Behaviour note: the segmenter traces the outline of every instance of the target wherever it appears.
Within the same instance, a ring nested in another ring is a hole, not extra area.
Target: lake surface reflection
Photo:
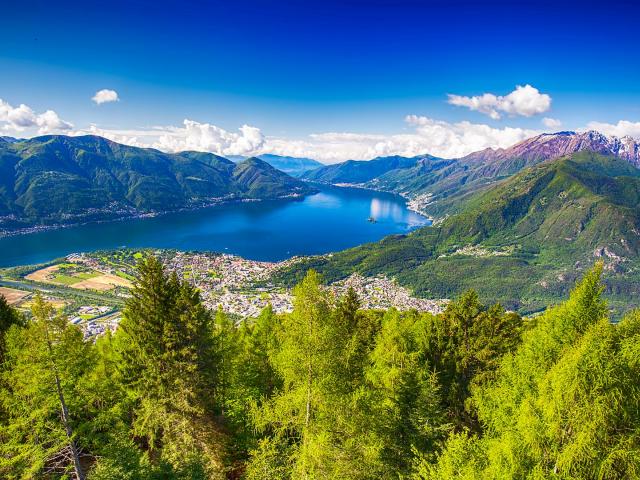
[[[427,219],[407,209],[404,199],[394,195],[360,189],[320,186],[320,192],[300,200],[282,200],[246,203],[237,203],[186,212],[177,212],[155,217],[81,226],[0,239],[0,267],[44,262],[75,252],[84,252],[121,247],[148,247],[233,253],[250,259],[276,261],[299,255],[320,254],[340,250],[380,239],[389,234],[405,233],[416,227],[430,224]],[[376,222],[368,221],[371,216]]]

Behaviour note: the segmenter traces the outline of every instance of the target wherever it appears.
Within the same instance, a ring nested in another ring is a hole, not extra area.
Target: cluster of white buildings
[[[176,271],[180,277],[187,279],[200,289],[206,306],[213,309],[221,307],[224,311],[244,317],[257,316],[269,303],[277,314],[292,311],[292,297],[290,291],[268,283],[275,270],[283,267],[284,263],[275,263],[253,261],[230,255],[178,253],[170,259],[165,259],[169,270]],[[385,309],[394,307],[400,310],[409,310],[414,309],[422,312],[441,313],[449,301],[445,299],[433,300],[416,298],[405,288],[384,276],[368,277],[354,274],[346,279],[331,285],[329,289],[335,297],[344,294],[349,287],[353,288],[361,300],[362,308],[369,309]],[[291,263],[295,259],[285,261]]]
[[[119,323],[121,318],[120,314],[116,316],[107,319],[93,320],[89,320],[84,323],[80,325],[84,333],[84,339],[93,338],[102,335],[108,330],[114,333]]]
[[[254,261],[227,254],[188,253],[178,252],[172,257],[163,259],[168,270],[174,271],[182,278],[190,282],[199,289],[205,306],[211,309],[216,309],[220,307],[226,312],[245,317],[256,316],[269,304],[277,314],[292,310],[292,305],[290,293],[267,282],[278,265],[277,263]]]
[[[103,306],[85,305],[78,308],[73,315],[69,317],[69,322],[80,327],[83,330],[85,339],[98,336],[104,334],[107,329],[114,331],[117,327],[121,317],[121,313],[117,311],[111,306]]]
[[[353,288],[360,300],[362,309],[387,309],[393,307],[399,310],[416,310],[421,312],[440,313],[444,310],[450,300],[444,299],[434,300],[417,298],[411,295],[407,289],[399,285],[394,281],[382,276],[366,277],[357,274],[353,274],[346,279],[332,284],[330,288],[336,296],[343,295],[349,288]]]

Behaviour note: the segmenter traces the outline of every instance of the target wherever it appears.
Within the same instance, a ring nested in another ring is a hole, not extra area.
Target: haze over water
[[[0,267],[12,266],[44,262],[76,252],[84,252],[122,247],[144,247],[221,252],[235,254],[254,260],[278,261],[297,255],[311,255],[331,252],[378,240],[390,234],[406,233],[416,227],[430,224],[427,219],[407,209],[404,199],[394,195],[364,190],[323,186],[318,193],[299,201],[283,200],[231,204],[192,211],[171,213],[153,218],[135,219],[74,227],[0,239]],[[375,223],[369,222],[369,217],[375,218]]]

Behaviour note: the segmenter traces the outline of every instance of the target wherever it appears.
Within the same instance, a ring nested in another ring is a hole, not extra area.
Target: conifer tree
[[[568,301],[549,310],[536,320],[535,326],[524,334],[522,343],[513,354],[503,358],[494,378],[474,391],[473,396],[484,431],[483,437],[461,433],[451,437],[436,462],[422,461],[417,468],[416,477],[423,479],[513,478],[640,479],[640,383],[638,379],[638,365],[640,338],[640,316],[634,312],[618,324],[611,324],[606,315],[606,305],[601,296],[603,288],[600,278],[602,266],[598,265],[588,272],[572,292]]]
[[[421,363],[413,326],[415,322],[415,316],[411,314],[405,315],[391,308],[384,316],[381,329],[376,339],[375,348],[371,354],[371,365],[367,373],[369,379],[377,394],[376,398],[375,421],[371,424],[378,430],[383,443],[381,458],[387,469],[387,475],[398,474],[407,474],[411,468],[414,450],[423,451],[432,450],[445,433],[447,426],[441,407],[440,390],[436,376],[431,368],[425,366]]]
[[[213,420],[213,400],[216,384],[215,356],[211,319],[201,302],[198,291],[185,282],[180,282],[175,274],[166,275],[159,259],[148,257],[140,263],[138,280],[124,311],[123,319],[117,333],[117,343],[120,356],[120,372],[132,409],[134,434],[144,439],[151,456],[164,459],[176,466],[203,460],[209,463],[209,469],[219,468],[221,451],[219,434]],[[210,454],[203,458],[202,451]]]
[[[306,277],[294,290],[294,311],[283,317],[278,339],[279,348],[272,358],[273,364],[282,382],[282,388],[257,412],[256,423],[261,430],[272,432],[272,439],[262,443],[260,448],[253,455],[254,460],[277,459],[278,464],[291,464],[291,475],[295,478],[308,478],[325,477],[332,466],[333,450],[336,445],[328,425],[335,427],[336,392],[343,391],[342,383],[340,354],[343,350],[345,339],[344,331],[332,312],[327,292],[321,288],[319,275],[313,271],[309,271]],[[295,442],[288,461],[281,461],[287,449],[286,444]]]
[[[5,342],[4,338],[9,329],[14,325],[23,326],[25,321],[21,314],[18,312],[8,304],[4,296],[0,295],[0,366],[4,360]]]
[[[2,404],[8,416],[8,426],[3,430],[0,446],[0,470],[5,478],[27,478],[66,473],[79,480],[86,478],[81,458],[83,442],[77,434],[84,422],[89,422],[85,392],[85,381],[94,359],[91,346],[83,341],[83,334],[77,327],[69,324],[64,316],[54,314],[53,307],[37,295],[32,308],[33,318],[25,328],[9,330],[6,341],[6,363],[3,376]]]
[[[477,419],[468,401],[473,387],[486,381],[495,373],[499,361],[505,354],[514,350],[519,343],[523,324],[521,317],[515,313],[507,312],[498,304],[488,308],[482,305],[476,292],[471,290],[464,293],[461,297],[450,303],[442,314],[437,316],[425,315],[418,323],[418,340],[425,365],[435,369],[438,373],[439,381],[442,386],[444,405],[451,421],[456,428],[464,428],[479,429]]]
[[[234,432],[234,444],[235,460],[246,461],[246,453],[257,446],[256,434],[251,415],[253,409],[257,408],[281,386],[280,380],[269,359],[276,352],[278,320],[269,304],[256,319],[245,319],[233,333],[234,347],[226,350],[227,357],[226,362],[230,367],[231,371],[225,401],[225,418],[229,423]]]

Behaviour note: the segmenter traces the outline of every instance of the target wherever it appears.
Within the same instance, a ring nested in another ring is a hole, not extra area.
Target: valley
[[[233,170],[235,181],[260,201],[186,210],[160,215],[153,211],[135,219],[97,224],[0,240],[4,258],[0,254],[0,266],[43,262],[75,252],[128,247],[228,253],[258,261],[280,262],[295,256],[301,259],[272,273],[278,284],[289,287],[300,280],[309,267],[317,270],[332,284],[357,275],[372,279],[379,275],[399,283],[417,297],[427,299],[453,298],[470,288],[476,289],[487,303],[497,302],[522,313],[534,313],[567,294],[579,274],[598,260],[604,260],[612,310],[618,315],[635,305],[640,286],[637,263],[639,219],[634,209],[639,200],[639,148],[632,140],[607,137],[596,132],[544,134],[505,149],[479,151],[460,159],[442,159],[428,155],[413,157],[394,156],[318,167],[305,159],[265,156],[269,161],[311,170],[296,173],[304,180],[304,197],[292,200],[268,198],[274,188],[272,181],[299,182],[283,173],[270,173],[269,181],[256,171],[274,169],[262,160],[235,158],[236,165],[223,158],[188,152],[177,156],[202,163],[213,162]],[[247,307],[233,299],[226,304],[232,311],[247,314]],[[77,285],[92,284],[89,277]],[[258,302],[254,314],[266,304]]]
[[[640,58],[637,1],[582,2],[356,1],[89,1],[3,1],[0,27],[0,480],[640,480]]]
[[[499,151],[500,160],[491,159],[487,164],[493,171],[514,168],[500,165],[521,165],[512,176],[479,176],[466,172],[464,182],[457,186],[462,170],[456,170],[431,185],[426,193],[415,193],[409,205],[432,214],[439,212],[433,226],[404,236],[388,237],[381,241],[340,252],[329,259],[310,259],[282,274],[284,281],[296,282],[307,268],[315,268],[331,281],[356,272],[365,275],[385,274],[394,278],[420,296],[453,297],[470,288],[476,289],[487,302],[497,302],[523,313],[535,312],[566,294],[581,272],[600,259],[609,273],[606,282],[612,308],[620,314],[636,306],[640,285],[638,270],[638,235],[640,220],[637,211],[640,172],[630,157],[594,153],[606,149],[578,142],[564,134],[554,137],[548,136],[512,148],[520,157],[513,158]],[[566,156],[549,158],[556,150],[549,151],[549,143],[560,142],[578,150]],[[420,175],[411,175],[415,182],[422,182]],[[602,138],[590,133],[586,139]],[[540,140],[545,148],[538,152]],[[423,176],[433,180],[430,172]]]

